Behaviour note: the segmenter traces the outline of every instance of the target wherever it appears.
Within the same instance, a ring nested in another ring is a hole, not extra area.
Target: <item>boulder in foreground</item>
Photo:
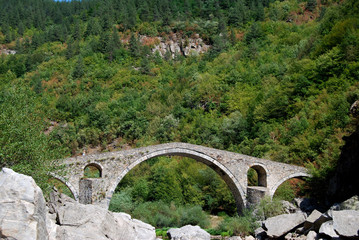
[[[267,235],[271,238],[277,238],[287,233],[301,224],[305,222],[305,217],[304,213],[300,212],[296,212],[298,213],[290,214],[284,214],[269,218],[268,219],[264,221],[264,227],[266,230]]]
[[[10,169],[4,168],[0,173],[0,239],[35,240],[143,240],[156,240],[155,228],[138,220],[132,219],[130,215],[122,213],[113,213],[103,208],[93,205],[84,205],[74,201],[52,195],[53,202],[49,203],[51,214],[49,214],[42,192],[31,177],[19,174]]]
[[[333,225],[334,229],[340,236],[353,238],[354,237],[359,237],[359,211],[351,210],[344,210],[340,211],[333,211]]]
[[[17,173],[12,170],[7,168],[3,168],[0,173],[0,237],[12,239],[41,240],[45,240],[49,239],[49,232],[47,228],[49,224],[48,224],[46,204],[43,196],[42,191],[31,177]]]
[[[210,234],[205,231],[198,226],[195,226],[187,225],[180,228],[172,228],[167,231],[167,233],[168,237],[172,240],[210,240]]]

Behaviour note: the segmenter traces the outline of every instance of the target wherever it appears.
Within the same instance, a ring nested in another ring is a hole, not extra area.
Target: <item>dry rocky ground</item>
[[[132,219],[130,215],[123,213],[114,213],[95,205],[85,205],[78,203],[64,195],[53,192],[50,197],[50,201],[46,203],[41,190],[31,177],[19,174],[10,169],[3,168],[0,173],[0,240],[7,240],[86,240],[156,240],[155,227],[138,220]],[[299,240],[332,239],[359,239],[359,201],[357,195],[339,204],[333,205],[330,209],[323,213],[319,211],[305,200],[296,199],[297,206],[285,201],[287,214],[271,217],[262,222],[262,226],[255,231],[255,236],[247,236],[243,238],[238,236],[225,238],[230,240],[277,239]],[[210,240],[211,236],[205,231],[196,226],[188,226],[175,229],[170,229],[167,233],[170,239],[177,240]],[[214,239],[223,239],[220,237],[211,237]]]

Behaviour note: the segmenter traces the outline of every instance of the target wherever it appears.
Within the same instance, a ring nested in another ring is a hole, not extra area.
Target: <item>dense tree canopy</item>
[[[0,44],[4,48],[17,50],[16,55],[0,55],[0,166],[12,167],[36,176],[38,167],[47,166],[48,160],[94,151],[107,151],[173,141],[179,141],[203,145],[283,162],[311,167],[319,196],[325,189],[325,178],[335,166],[343,142],[341,138],[352,130],[349,107],[359,96],[359,2],[354,0],[337,1],[263,0],[250,1],[246,0],[180,0],[89,0],[65,2],[54,2],[50,0],[0,0]],[[185,39],[198,34],[211,48],[209,52],[198,56],[163,56],[151,52],[151,46],[141,44],[141,36],[159,36],[166,38],[173,34],[179,34]],[[166,201],[171,200],[161,184],[177,188],[172,170],[156,164],[152,176],[132,187],[139,193],[138,198],[154,199],[160,196]],[[145,188],[150,181],[159,182],[150,193],[136,188]],[[183,198],[187,193],[177,197],[179,203],[204,200]]]

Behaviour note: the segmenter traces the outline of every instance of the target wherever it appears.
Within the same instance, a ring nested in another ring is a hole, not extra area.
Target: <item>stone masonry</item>
[[[108,208],[113,194],[118,184],[131,169],[142,162],[152,158],[165,155],[170,156],[174,155],[188,157],[192,158],[207,165],[216,171],[228,185],[231,190],[236,201],[237,207],[239,212],[245,207],[256,202],[265,195],[273,196],[279,185],[290,178],[299,177],[310,177],[305,168],[253,157],[228,151],[220,150],[192,144],[174,142],[128,150],[90,155],[81,156],[59,160],[58,163],[63,166],[62,170],[51,175],[67,185],[73,194],[75,199],[82,203],[99,205]],[[251,187],[247,187],[247,173],[250,167],[254,169],[258,172],[259,186]],[[101,178],[84,179],[84,169],[89,165],[94,166],[101,172]]]

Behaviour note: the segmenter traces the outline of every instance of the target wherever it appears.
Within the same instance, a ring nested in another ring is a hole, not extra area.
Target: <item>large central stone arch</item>
[[[223,179],[230,189],[235,199],[238,212],[241,212],[246,205],[246,199],[244,189],[245,189],[239,182],[231,171],[218,161],[207,155],[196,151],[183,148],[168,148],[170,149],[159,150],[143,156],[139,158],[133,162],[121,172],[115,181],[111,184],[108,192],[106,193],[107,207],[109,207],[111,199],[116,188],[120,182],[125,176],[129,171],[139,164],[145,161],[156,157],[163,156],[181,156],[191,158],[205,164],[214,170]]]

